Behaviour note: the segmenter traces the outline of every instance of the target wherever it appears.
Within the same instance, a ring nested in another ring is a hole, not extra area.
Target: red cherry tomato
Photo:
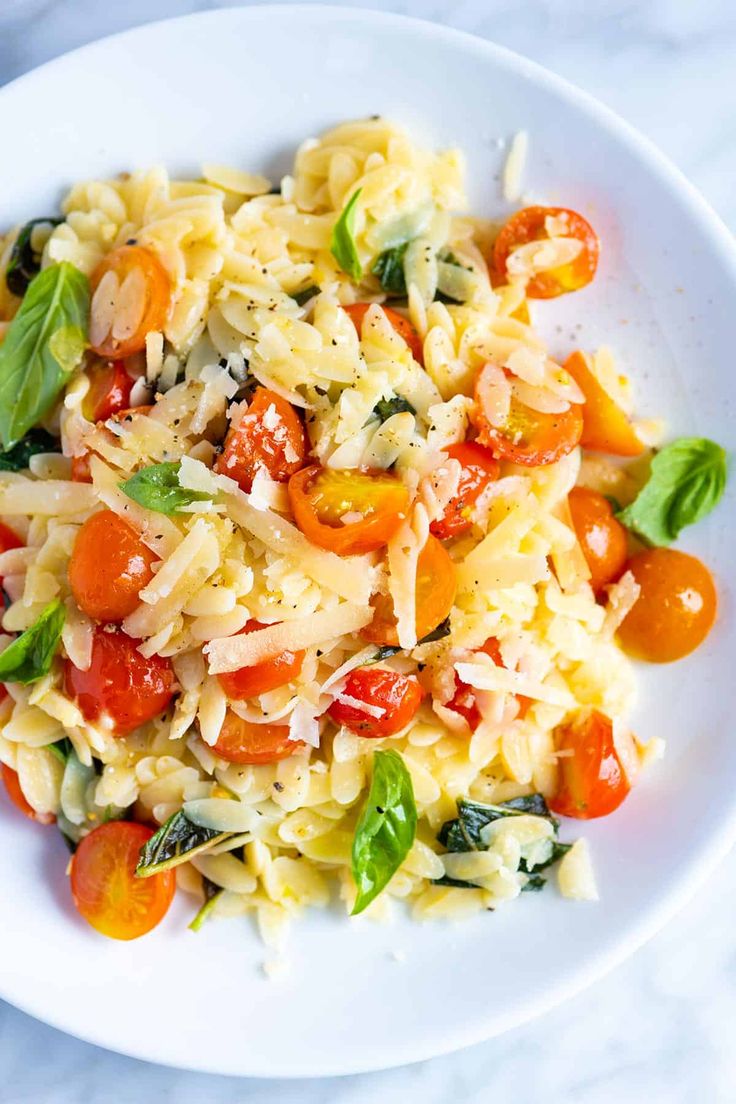
[[[292,681],[299,676],[305,654],[303,650],[295,652],[287,650],[272,658],[231,672],[218,675],[219,682],[230,700],[245,700],[275,689]],[[257,620],[249,620],[241,631],[242,635],[267,627]]]
[[[582,288],[592,281],[597,267],[600,245],[596,233],[584,218],[575,211],[563,208],[534,206],[516,212],[502,228],[494,244],[494,267],[503,278],[507,276],[507,262],[510,254],[519,247],[528,243],[548,238],[545,219],[549,216],[563,220],[566,224],[566,237],[575,238],[581,242],[583,247],[579,255],[571,262],[551,270],[538,273],[528,283],[526,293],[528,298],[551,298]]]
[[[608,815],[617,809],[630,791],[630,784],[614,745],[612,724],[608,717],[595,710],[563,726],[559,731],[556,750],[569,753],[559,758],[560,775],[557,792],[548,804],[551,810],[560,815],[582,819],[590,819]]]
[[[289,481],[288,494],[294,519],[301,532],[314,544],[343,556],[375,551],[387,544],[409,512],[409,493],[399,478],[386,471],[336,470],[313,465],[294,474]]]
[[[460,535],[472,527],[471,515],[472,507],[488,484],[498,478],[499,466],[489,450],[474,442],[464,442],[449,446],[446,451],[449,457],[458,461],[461,466],[461,473],[458,485],[457,495],[448,503],[442,516],[431,523],[430,529],[434,536],[441,540]]]
[[[217,756],[232,763],[257,765],[273,763],[287,758],[304,746],[303,741],[289,740],[289,727],[284,725],[256,724],[241,718],[231,710],[228,710],[217,741],[212,749]]]
[[[415,618],[417,639],[421,641],[448,617],[452,608],[456,591],[456,568],[443,545],[431,534],[418,558],[415,591]],[[398,646],[398,639],[393,602],[390,596],[385,594],[375,594],[371,601],[374,611],[373,620],[359,633],[365,640],[381,645]]]
[[[568,502],[575,531],[584,556],[591,573],[591,586],[597,594],[603,587],[619,578],[623,571],[627,556],[628,543],[626,530],[613,515],[611,505],[603,495],[584,487],[574,487],[569,495]]]
[[[71,457],[71,478],[73,482],[88,483],[92,483],[92,478],[90,464],[90,455],[89,451],[85,451],[83,455]]]
[[[481,715],[476,700],[474,688],[463,682],[456,673],[455,678],[455,693],[453,697],[447,704],[447,708],[451,709],[463,716],[470,727],[471,731],[475,731],[481,720]],[[498,642],[495,637],[489,637],[478,651],[488,655],[496,666],[505,667]],[[519,708],[517,717],[523,720],[532,704],[531,699],[522,695],[515,695]]]
[[[415,679],[388,669],[372,667],[354,669],[348,676],[344,691],[344,695],[366,704],[366,709],[336,700],[329,707],[328,712],[333,721],[350,729],[358,735],[373,738],[383,738],[396,734],[408,725],[416,713],[421,703],[423,692],[419,684]],[[379,717],[374,716],[368,710],[371,706],[383,710]]]
[[[55,814],[47,813],[39,813],[35,811],[25,797],[21,788],[18,775],[15,771],[4,763],[1,763],[0,769],[7,794],[12,803],[28,818],[42,825],[54,824],[56,820]]]
[[[566,360],[564,368],[579,386],[585,397],[585,401],[582,407],[583,427],[580,442],[583,448],[627,457],[640,455],[645,447],[624,411],[606,391],[590,367],[586,355],[580,351],[575,351]]]
[[[150,250],[141,246],[125,245],[107,254],[94,271],[91,278],[92,297],[90,315],[90,340],[93,351],[102,357],[125,358],[144,349],[147,334],[164,328],[170,310],[172,293],[170,278],[158,257]]]
[[[156,655],[146,658],[136,649],[139,642],[118,630],[111,631],[98,627],[94,633],[91,665],[87,671],[82,671],[67,660],[65,667],[65,685],[68,696],[76,701],[85,718],[91,723],[97,722],[110,727],[116,736],[124,735],[162,713],[168,706],[174,694],[174,673],[169,659]]]
[[[136,822],[111,821],[96,828],[81,840],[72,859],[71,868],[71,889],[75,906],[84,919],[101,934],[119,940],[131,940],[146,934],[162,920],[168,910],[175,893],[176,879],[174,871],[168,870],[144,878],[134,875],[141,850],[154,833],[152,828]]]
[[[259,468],[265,469],[272,479],[283,483],[303,467],[309,448],[301,417],[289,402],[274,392],[262,387],[256,390],[246,413],[237,424],[228,431],[223,451],[215,465],[216,471],[237,481],[243,490],[250,492],[254,478]]]
[[[380,305],[390,324],[397,334],[406,342],[414,359],[423,366],[423,345],[420,337],[412,324],[402,315],[397,311],[384,305]],[[366,303],[356,303],[343,308],[352,320],[359,335],[361,335],[365,315],[372,304]]]
[[[23,547],[23,543],[16,533],[6,525],[0,522],[0,554],[15,548]],[[0,575],[0,587],[2,587],[3,580]]]
[[[69,584],[78,606],[89,616],[103,622],[120,621],[133,612],[139,602],[139,592],[153,577],[152,565],[158,558],[141,540],[135,528],[118,515],[108,509],[92,515],[84,522],[77,535],[68,568]]]
[[[126,370],[123,361],[97,361],[85,371],[90,379],[90,388],[82,403],[83,414],[91,422],[103,421],[128,407],[130,403],[130,395],[134,382]]]

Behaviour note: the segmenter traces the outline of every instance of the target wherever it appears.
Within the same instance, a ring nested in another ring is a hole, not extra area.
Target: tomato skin
[[[124,941],[135,939],[149,932],[163,919],[175,894],[176,880],[174,871],[169,870],[144,878],[135,877],[135,872],[141,849],[155,832],[150,826],[127,821],[111,821],[97,827],[81,840],[71,862],[70,880],[73,899],[77,910],[92,927],[105,936]]]
[[[385,668],[366,667],[353,670],[348,676],[344,692],[349,697],[384,709],[383,716],[376,718],[354,706],[335,700],[329,708],[328,714],[335,723],[346,727],[360,736],[371,738],[383,738],[396,734],[408,725],[418,710],[423,696],[423,690],[415,679]]]
[[[446,707],[458,713],[465,718],[472,732],[477,728],[481,720],[481,715],[476,701],[474,689],[460,679],[456,673],[455,678],[455,693],[452,699],[447,703]],[[491,658],[496,666],[505,667],[501,654],[498,640],[494,637],[489,637],[477,651],[485,654]],[[517,718],[523,719],[533,703],[532,700],[522,695],[514,695],[519,707]]]
[[[71,458],[71,480],[75,482],[86,483],[92,483],[92,478],[90,464],[90,455],[89,451],[85,451],[81,456],[75,456]]]
[[[80,670],[67,659],[65,663],[65,689],[68,696],[76,701],[85,718],[91,723],[110,724],[114,736],[122,736],[159,715],[167,708],[174,694],[175,679],[170,660],[156,655],[146,658],[137,651],[138,642],[119,630],[109,631],[98,626],[94,631],[91,666],[87,671]]]
[[[411,322],[398,312],[390,307],[381,304],[377,304],[383,311],[390,324],[395,331],[407,344],[413,357],[419,364],[423,366],[423,343]],[[352,320],[360,338],[364,318],[370,306],[375,305],[368,303],[357,303],[342,307]]]
[[[295,652],[287,650],[274,657],[235,671],[221,674],[217,676],[224,691],[230,700],[245,700],[278,688],[297,678],[300,673],[305,654],[303,650]],[[267,626],[256,620],[249,620],[240,632],[245,635]]]
[[[23,547],[23,543],[16,533],[12,529],[0,522],[0,554],[12,549]],[[2,576],[0,576],[0,589],[3,584]]]
[[[25,797],[21,788],[17,772],[3,762],[0,766],[2,778],[8,797],[15,807],[29,819],[46,826],[56,823],[56,816],[50,813],[39,813],[35,811]]]
[[[90,379],[90,388],[82,403],[82,412],[88,420],[94,422],[103,421],[129,406],[130,396],[134,381],[129,375],[122,360],[108,362],[98,361],[87,369],[86,373]]]
[[[568,499],[573,525],[585,559],[591,573],[590,583],[595,593],[599,593],[605,586],[619,578],[623,571],[628,553],[628,540],[626,530],[614,516],[611,505],[603,495],[587,488],[578,486],[571,490]]]
[[[453,605],[457,587],[455,566],[443,545],[431,533],[417,560],[415,617],[417,640],[421,641],[448,617]],[[399,646],[393,603],[389,595],[375,594],[371,601],[374,611],[374,618],[360,633],[362,638],[380,645]]]
[[[431,523],[430,530],[432,534],[441,540],[460,535],[472,527],[471,512],[475,503],[488,484],[496,480],[499,474],[499,465],[488,449],[474,442],[465,442],[449,446],[446,450],[449,457],[458,461],[462,467],[457,494],[448,504],[441,518],[436,519]]]
[[[578,718],[558,729],[557,750],[573,753],[559,759],[560,774],[557,792],[548,803],[551,810],[559,815],[582,819],[591,819],[608,815],[617,809],[628,794],[631,787],[614,745],[612,724],[608,717],[595,710],[584,716]]]
[[[95,294],[104,276],[111,272],[116,275],[120,288],[130,275],[136,271],[140,274],[143,296],[141,317],[133,333],[121,339],[114,338],[110,328],[96,343],[91,345],[93,351],[102,357],[125,358],[143,350],[147,333],[164,329],[170,309],[172,292],[170,277],[154,252],[144,247],[136,245],[125,245],[108,253],[93,272],[90,282],[92,291],[90,333],[93,334],[96,326],[95,319],[99,314],[101,306],[96,300]]]
[[[569,230],[568,237],[574,237],[583,243],[583,249],[576,259],[570,263],[551,270],[534,275],[526,287],[527,298],[538,299],[552,298],[582,288],[593,280],[597,267],[600,248],[599,239],[590,224],[577,212],[565,208],[533,206],[517,211],[506,223],[499,233],[494,244],[493,261],[497,274],[507,278],[507,263],[509,255],[520,246],[547,238],[545,220],[548,216],[566,219]]]
[[[585,402],[582,407],[583,427],[580,443],[584,448],[620,456],[631,457],[640,455],[645,447],[637,435],[628,417],[615,401],[605,390],[591,369],[585,354],[578,350],[570,354],[563,367],[579,386],[585,397]]]
[[[246,413],[237,424],[228,431],[223,450],[215,465],[216,472],[234,479],[245,492],[250,493],[257,470],[263,466],[274,481],[285,482],[304,465],[309,448],[305,431],[301,418],[293,406],[283,397],[260,386],[255,392]]]
[[[478,442],[487,447],[498,460],[513,462],[520,465],[536,467],[551,464],[573,451],[580,441],[583,428],[583,417],[579,405],[571,403],[567,411],[559,414],[553,414],[536,411],[512,398],[509,416],[505,425],[501,427],[493,426],[486,416],[483,405],[484,375],[486,369],[496,370],[489,364],[481,370],[476,380],[475,391],[475,406],[470,415],[478,431]]]
[[[375,551],[386,545],[405,519],[409,510],[409,495],[403,483],[395,476],[382,470],[368,471],[328,469],[313,465],[294,474],[288,483],[288,495],[295,522],[303,534],[315,545],[345,556]],[[354,512],[362,514],[363,519],[345,524],[340,523],[340,516]]]
[[[258,765],[273,763],[289,757],[304,746],[303,741],[289,740],[289,729],[287,725],[255,724],[240,717],[228,709],[217,741],[212,749],[217,756],[231,763]]]
[[[122,620],[132,612],[139,603],[138,593],[153,577],[152,565],[157,561],[157,556],[143,543],[134,527],[109,509],[92,515],[84,522],[77,535],[68,568],[69,583],[78,607],[89,616],[101,622],[114,622]]]
[[[717,609],[717,592],[711,574],[701,561],[692,556],[671,548],[652,548],[638,554],[628,561],[625,568],[632,572],[641,589],[639,598],[619,628],[619,639],[625,651],[636,658],[656,663],[666,663],[681,659],[696,649],[706,638],[715,620]]]

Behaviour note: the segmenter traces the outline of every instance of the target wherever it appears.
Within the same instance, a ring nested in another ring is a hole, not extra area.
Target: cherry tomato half
[[[614,516],[611,505],[605,497],[597,492],[584,487],[574,487],[569,494],[568,502],[575,531],[591,575],[590,583],[595,593],[600,592],[603,587],[619,578],[624,569],[627,556],[628,543],[626,530]]]
[[[612,724],[609,718],[597,711],[591,711],[558,729],[557,750],[569,753],[559,758],[560,775],[557,792],[548,803],[551,810],[560,815],[582,819],[590,819],[608,815],[617,809],[630,791],[630,784],[614,745]]]
[[[87,671],[80,670],[67,659],[65,663],[65,687],[67,695],[76,701],[85,718],[91,723],[99,722],[110,727],[116,736],[124,735],[157,716],[167,708],[174,694],[174,673],[169,659],[156,655],[146,658],[137,649],[138,642],[117,629],[112,631],[99,627],[94,630],[91,665]]]
[[[90,379],[90,387],[82,402],[82,412],[88,420],[94,422],[103,421],[129,406],[133,380],[126,370],[123,361],[97,361],[85,370]]]
[[[407,726],[416,713],[421,703],[423,692],[416,679],[388,669],[370,667],[354,669],[347,678],[344,694],[369,707],[379,708],[384,711],[377,717],[357,706],[335,700],[327,710],[333,721],[350,729],[361,737],[384,738],[395,734]]]
[[[472,525],[471,517],[472,507],[488,484],[498,478],[499,466],[489,450],[473,441],[450,445],[446,450],[449,457],[458,461],[462,467],[456,496],[448,503],[441,518],[432,522],[430,530],[438,539],[442,540],[457,536],[467,531]]]
[[[641,454],[645,448],[625,413],[606,391],[591,369],[585,354],[576,350],[566,360],[564,368],[576,382],[585,396],[585,402],[582,407],[583,427],[580,443],[584,448],[622,456],[636,456]]]
[[[135,876],[141,849],[154,833],[152,828],[142,824],[126,821],[111,821],[97,827],[80,841],[71,863],[71,891],[76,908],[88,923],[103,935],[120,940],[131,940],[146,934],[162,920],[168,910],[175,893],[176,877],[172,869],[143,878]]]
[[[56,818],[53,813],[39,813],[35,811],[25,797],[21,788],[18,775],[14,770],[3,762],[0,766],[0,771],[7,794],[12,803],[29,819],[43,825],[55,824]]]
[[[443,545],[434,537],[430,535],[418,558],[415,595],[415,615],[417,640],[421,641],[450,615],[456,592],[456,573],[455,566]],[[371,601],[374,611],[373,620],[359,633],[365,640],[382,645],[398,646],[398,638],[393,603],[389,595],[375,594]]]
[[[23,547],[23,543],[16,533],[12,529],[0,522],[0,554],[15,548]],[[2,578],[0,575],[0,587],[2,587]]]
[[[92,483],[92,479],[90,463],[90,455],[89,451],[85,451],[82,455],[71,457],[71,480],[75,482],[86,483]]]
[[[578,404],[571,404],[564,413],[553,414],[536,411],[512,398],[509,415],[504,426],[494,427],[486,415],[484,404],[484,375],[487,365],[478,374],[475,389],[475,407],[471,416],[478,431],[478,442],[490,449],[495,458],[526,466],[543,466],[555,462],[572,451],[579,443],[583,427],[583,417]]]
[[[216,471],[237,481],[243,491],[250,492],[258,468],[264,468],[270,477],[279,482],[284,482],[303,467],[309,448],[301,417],[288,401],[276,393],[265,388],[257,388],[246,413],[235,426],[228,431],[223,450],[215,465]]]
[[[109,510],[104,510],[93,515],[84,522],[77,535],[68,568],[69,585],[79,608],[89,616],[103,622],[118,622],[133,612],[139,602],[138,593],[153,577],[152,565],[158,558],[141,540],[137,530],[120,516]]]
[[[455,678],[455,693],[453,697],[447,704],[447,708],[451,709],[464,717],[472,732],[477,728],[481,720],[481,715],[476,700],[474,688],[463,682],[456,673]],[[495,637],[489,637],[478,651],[488,655],[497,667],[505,667],[500,650],[499,643]],[[514,695],[519,707],[517,718],[523,720],[532,704],[532,700],[522,695]]]
[[[561,220],[565,225],[565,236],[574,238],[582,243],[582,250],[572,262],[534,275],[527,284],[526,293],[528,298],[545,299],[580,289],[592,281],[597,267],[600,247],[597,235],[587,221],[575,211],[562,208],[533,206],[517,212],[510,218],[498,234],[494,246],[493,260],[497,272],[504,277],[508,276],[507,264],[509,256],[521,246],[548,238],[546,220],[548,216]]]
[[[287,758],[304,746],[303,741],[289,740],[289,728],[285,725],[255,724],[240,717],[228,709],[217,741],[212,749],[217,756],[232,763],[257,765],[273,763]]]
[[[295,652],[287,650],[272,658],[231,672],[218,674],[219,682],[230,700],[245,700],[275,689],[292,681],[299,675],[305,654],[304,650]],[[249,620],[240,632],[245,635],[267,626],[256,620]]]
[[[93,351],[103,357],[127,357],[144,349],[147,333],[163,330],[171,305],[171,282],[165,269],[155,253],[141,246],[125,245],[106,254],[91,276],[90,343]]]
[[[420,337],[411,322],[397,311],[385,305],[380,305],[387,319],[394,330],[407,344],[413,357],[419,364],[423,366],[423,345]],[[350,317],[354,324],[359,336],[361,336],[364,317],[372,303],[356,303],[343,308]]]
[[[344,556],[374,551],[386,545],[406,517],[409,509],[409,493],[399,478],[383,470],[369,471],[329,469],[314,465],[296,473],[289,481],[288,492],[294,520],[301,531],[313,544]]]
[[[629,655],[651,662],[664,663],[678,660],[695,650],[707,636],[715,620],[717,608],[717,593],[712,576],[703,563],[695,557],[670,548],[653,548],[635,555],[625,566],[632,572],[641,589],[639,598],[619,628],[619,640]]]

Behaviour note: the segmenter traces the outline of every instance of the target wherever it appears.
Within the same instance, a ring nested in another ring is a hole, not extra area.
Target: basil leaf
[[[669,545],[679,534],[682,529],[706,516],[718,503],[725,489],[727,471],[725,450],[714,442],[704,438],[680,438],[661,450],[653,459],[648,480],[634,501],[615,515],[623,524],[650,545]]]
[[[361,913],[386,886],[401,864],[412,846],[416,832],[417,812],[410,775],[400,755],[392,750],[374,752],[373,776],[369,793],[356,827],[352,850],[352,873],[358,892],[352,915]]]
[[[395,395],[388,399],[382,399],[378,401],[373,409],[372,413],[378,416],[382,423],[386,421],[395,414],[405,412],[416,414],[415,408],[402,396]]]
[[[418,645],[421,645],[439,640],[449,635],[451,631],[450,619],[449,615],[433,629],[418,641]]]
[[[86,345],[90,296],[89,282],[86,276],[67,261],[47,268],[33,279],[0,347],[0,442],[5,450],[9,449],[50,410],[72,371],[80,364]]]
[[[40,270],[41,254],[35,251],[32,244],[33,232],[37,226],[47,226],[51,229],[60,224],[63,220],[55,218],[38,218],[30,221],[22,227],[13,245],[5,275],[6,283],[9,291],[16,296],[22,297],[26,292],[30,283]]]
[[[183,507],[198,501],[211,501],[211,496],[205,493],[192,490],[180,486],[178,479],[180,464],[176,462],[165,462],[146,467],[119,485],[126,495],[140,505],[148,509],[168,515],[176,514]]]
[[[444,823],[438,835],[438,841],[450,852],[460,852],[485,849],[480,832],[485,826],[495,820],[505,817],[517,815],[531,815],[544,817],[557,826],[557,821],[551,814],[544,798],[540,793],[512,799],[498,805],[487,804],[461,799],[457,802],[458,818]]]
[[[0,655],[0,681],[7,682],[32,683],[48,673],[57,650],[66,614],[63,604],[57,599],[47,606],[36,621],[10,644]]]
[[[227,838],[232,834],[198,826],[192,823],[181,810],[171,816],[146,843],[142,848],[135,874],[139,877],[146,877],[174,867],[189,860],[195,854],[201,853],[216,843]]]
[[[70,755],[74,751],[73,746],[68,738],[63,738],[56,742],[46,745],[46,749],[49,751],[65,766]]]
[[[0,454],[0,471],[20,471],[28,468],[30,459],[34,454],[60,452],[60,446],[58,440],[42,429],[32,429],[25,436],[6,452]]]
[[[361,193],[362,189],[358,189],[350,199],[338,218],[332,230],[330,248],[341,269],[346,273],[357,283],[362,278],[362,267],[355,243],[354,234],[357,202]]]
[[[188,926],[191,931],[198,932],[209,917],[215,906],[218,899],[224,890],[206,877],[202,875],[202,882],[205,901],[198,911],[194,918]]]
[[[407,289],[404,272],[404,259],[409,242],[407,241],[385,250],[376,259],[371,270],[372,274],[377,277],[383,290],[388,294],[397,297],[403,297],[407,295]]]

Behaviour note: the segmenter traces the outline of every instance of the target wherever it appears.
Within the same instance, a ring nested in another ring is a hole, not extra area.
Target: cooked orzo
[[[193,896],[194,930],[208,917],[253,913],[266,939],[276,939],[289,915],[337,896],[349,911],[383,916],[401,898],[418,918],[465,916],[542,888],[556,863],[561,892],[574,899],[597,896],[586,842],[560,841],[558,816],[583,819],[615,811],[662,742],[640,743],[627,724],[637,685],[629,655],[662,663],[687,654],[707,635],[715,615],[715,588],[704,565],[667,545],[718,501],[726,474],[723,451],[705,438],[684,438],[655,451],[660,426],[631,419],[631,389],[607,352],[547,346],[533,327],[534,302],[582,289],[595,278],[600,241],[582,214],[556,207],[527,206],[501,224],[464,214],[463,159],[457,150],[431,154],[382,118],[347,123],[303,144],[281,185],[240,169],[205,163],[199,180],[172,180],[162,167],[71,187],[58,217],[39,217],[0,240],[0,574],[6,599],[0,660],[0,758],[8,796],[30,818],[58,828],[69,843],[72,899],[83,916],[103,934],[127,940],[151,930],[165,914],[177,887]]]

